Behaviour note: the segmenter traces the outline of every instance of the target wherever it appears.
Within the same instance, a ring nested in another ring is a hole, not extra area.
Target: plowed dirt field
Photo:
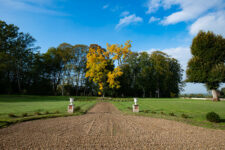
[[[137,149],[141,150],[148,149],[180,149],[200,149],[204,150],[209,149],[225,149],[225,131],[203,128],[172,121],[147,117],[122,115],[111,103],[99,103],[86,114],[81,116],[65,117],[56,118],[43,120],[39,120],[20,123],[10,126],[6,128],[0,129],[0,150],[9,149],[82,149]]]

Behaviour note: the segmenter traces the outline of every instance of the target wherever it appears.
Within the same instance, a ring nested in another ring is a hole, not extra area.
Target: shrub
[[[81,110],[80,106],[78,106],[74,108],[74,111],[78,111]]]
[[[220,117],[217,113],[213,112],[210,112],[206,114],[206,119],[211,122],[220,122]]]
[[[23,112],[22,117],[27,117],[29,115],[26,113],[24,113]]]
[[[172,92],[170,92],[170,96],[171,98],[175,98],[176,96],[176,94]]]
[[[189,118],[190,117],[186,114],[182,114],[181,117],[187,119],[185,118]]]
[[[57,110],[56,109],[55,114],[59,114],[61,112]]]
[[[177,116],[172,112],[168,114],[171,116]]]
[[[7,115],[12,118],[13,118],[17,117],[15,114],[11,113]]]
[[[49,111],[45,111],[45,114],[49,114]]]
[[[163,112],[160,113],[163,115],[165,115],[165,113]]]
[[[42,114],[38,111],[33,114],[37,115],[41,115]]]
[[[149,110],[143,110],[144,113],[149,113]]]
[[[127,109],[132,110],[132,107],[127,107]]]
[[[150,112],[153,114],[156,114],[156,112],[154,111]]]

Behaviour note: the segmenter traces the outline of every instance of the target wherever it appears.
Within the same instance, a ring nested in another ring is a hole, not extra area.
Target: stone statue
[[[138,99],[137,101],[137,98],[134,98],[134,103],[136,104],[133,104],[133,112],[139,112],[139,105],[137,103]]]
[[[134,102],[136,106],[137,104],[137,98],[134,98]]]
[[[70,98],[70,105],[73,105],[74,99],[75,98]]]
[[[68,113],[73,113],[74,111],[74,106],[73,101],[74,103],[74,98],[70,98],[70,104],[68,106]]]

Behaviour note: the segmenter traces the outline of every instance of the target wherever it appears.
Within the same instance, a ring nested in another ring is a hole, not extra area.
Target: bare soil
[[[122,115],[111,103],[99,103],[89,111],[86,115],[69,117],[65,117],[19,123],[0,130],[0,150],[7,149],[130,149],[158,149],[156,150],[163,149],[200,149],[204,150],[209,149],[225,149],[225,131],[203,128],[172,121],[147,117]]]

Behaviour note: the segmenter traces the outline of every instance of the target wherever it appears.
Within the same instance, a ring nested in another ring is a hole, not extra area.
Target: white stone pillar
[[[138,99],[137,101],[137,98],[134,98],[133,111],[134,112],[139,112],[139,105],[137,103]]]
[[[74,98],[70,98],[70,104],[68,106],[68,113],[73,113],[74,111],[74,107],[75,109],[73,102],[74,102]]]

